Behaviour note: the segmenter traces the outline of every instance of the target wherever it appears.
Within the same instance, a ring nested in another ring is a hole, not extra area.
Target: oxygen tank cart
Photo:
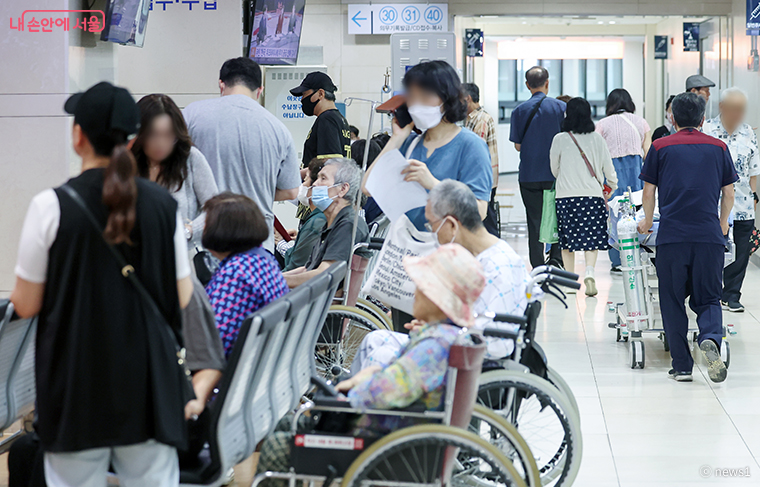
[[[648,245],[649,235],[640,243],[635,216],[635,208],[631,202],[631,194],[630,189],[620,202],[620,216],[616,226],[617,232],[617,243],[621,256],[622,277],[625,303],[610,304],[609,311],[615,314],[616,322],[610,323],[608,327],[616,329],[617,341],[629,342],[629,364],[632,369],[645,367],[645,348],[643,340],[643,333],[657,333],[667,352],[669,348],[662,324],[662,318],[659,307],[659,299],[656,272],[652,259],[655,255],[655,245]],[[721,355],[728,368],[730,362],[730,347],[727,339],[729,334],[724,324]],[[735,251],[731,241],[726,256],[725,266],[734,261]],[[699,329],[691,326],[687,332],[692,334],[693,342],[697,341]]]

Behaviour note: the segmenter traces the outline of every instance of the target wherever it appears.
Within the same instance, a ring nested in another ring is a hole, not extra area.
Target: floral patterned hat
[[[419,290],[435,304],[456,324],[465,327],[470,327],[474,324],[473,304],[479,297],[485,285],[485,281],[481,265],[473,255],[463,247],[458,244],[453,243],[441,246],[431,254],[423,257],[407,257],[403,259],[404,268]]]

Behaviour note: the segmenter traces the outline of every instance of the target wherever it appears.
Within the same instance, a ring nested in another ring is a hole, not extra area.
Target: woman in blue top
[[[485,218],[493,178],[490,163],[490,155],[486,143],[470,130],[461,128],[455,124],[466,118],[466,106],[459,78],[455,70],[445,61],[431,61],[418,64],[409,70],[403,78],[407,104],[413,122],[401,128],[394,118],[392,135],[376,162],[366,171],[363,186],[374,167],[382,161],[382,156],[390,151],[399,150],[406,155],[411,145],[415,144],[409,156],[409,165],[402,171],[406,181],[416,181],[429,191],[443,179],[452,179],[465,183],[476,195],[481,216]],[[425,230],[424,206],[409,211],[407,215],[419,230]],[[421,136],[412,133],[413,128],[421,130]]]

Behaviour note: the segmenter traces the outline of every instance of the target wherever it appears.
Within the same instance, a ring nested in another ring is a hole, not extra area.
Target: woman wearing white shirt
[[[554,137],[550,152],[551,171],[556,178],[556,199],[559,239],[565,265],[568,270],[574,271],[574,252],[584,251],[587,266],[584,280],[587,296],[597,295],[594,273],[594,268],[599,251],[608,249],[607,216],[603,186],[605,181],[614,192],[617,186],[617,177],[607,145],[602,137],[595,130],[589,103],[584,98],[574,98],[568,102],[561,132]]]

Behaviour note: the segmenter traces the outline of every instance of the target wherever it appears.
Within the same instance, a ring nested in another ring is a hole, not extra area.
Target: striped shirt
[[[493,189],[498,186],[499,169],[496,126],[493,119],[481,106],[468,115],[465,121],[465,127],[469,129],[486,141],[491,158],[491,165],[493,173]]]

